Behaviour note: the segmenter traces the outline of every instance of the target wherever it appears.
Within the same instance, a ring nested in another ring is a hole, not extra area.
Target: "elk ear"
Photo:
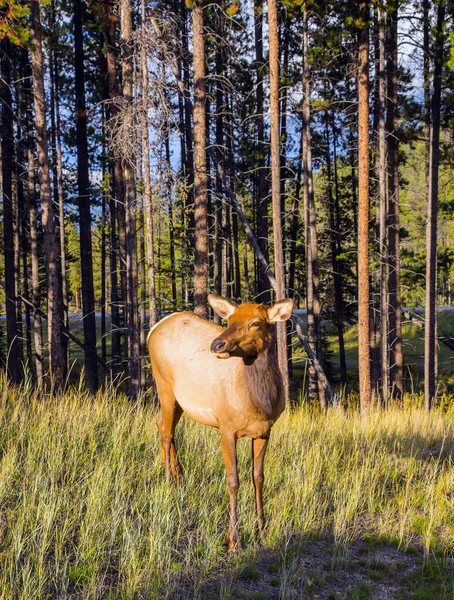
[[[216,313],[221,317],[226,319],[231,316],[237,307],[238,306],[235,302],[225,299],[218,295],[210,294],[208,297],[208,301]]]
[[[273,306],[268,308],[268,321],[272,323],[279,321],[285,321],[290,318],[293,310],[293,299],[286,298],[278,302]]]

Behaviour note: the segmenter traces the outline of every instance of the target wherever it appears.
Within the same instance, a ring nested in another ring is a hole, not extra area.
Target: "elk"
[[[240,305],[216,295],[209,295],[208,300],[216,313],[227,320],[227,329],[201,318],[190,312],[175,313],[164,318],[150,330],[147,342],[161,410],[157,425],[161,438],[162,454],[167,482],[172,476],[179,482],[182,478],[182,470],[177,457],[174,436],[176,426],[183,412],[203,424],[218,428],[220,432],[222,456],[225,464],[230,502],[230,519],[228,537],[228,551],[234,551],[240,547],[237,526],[237,496],[239,484],[236,449],[237,439],[244,436],[252,437],[253,480],[259,529],[263,529],[265,523],[262,496],[264,477],[264,460],[271,428],[284,410],[285,396],[282,377],[279,370],[274,340],[274,323],[290,318],[293,307],[293,299],[282,300],[270,307],[259,304],[245,303]]]

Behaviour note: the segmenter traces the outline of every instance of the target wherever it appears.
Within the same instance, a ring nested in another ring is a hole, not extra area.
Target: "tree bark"
[[[125,198],[125,216],[126,234],[125,238],[126,250],[126,278],[127,282],[126,301],[126,321],[128,336],[128,363],[129,369],[128,394],[131,399],[136,398],[139,390],[140,380],[140,356],[138,328],[138,273],[136,223],[136,200],[135,177],[133,166],[134,157],[123,154],[122,159],[122,164]],[[121,39],[123,78],[123,96],[131,111],[133,110],[133,70],[131,5],[129,0],[121,0],[120,8],[121,16]]]
[[[437,11],[432,101],[431,106],[431,115],[429,173],[426,236],[426,295],[425,318],[425,336],[424,385],[425,407],[428,411],[436,401],[437,387],[437,355],[438,351],[437,330],[438,295],[437,278],[437,222],[439,181],[438,183],[440,130],[441,92],[443,57],[445,4],[443,0],[439,0]]]
[[[303,96],[302,107],[303,129],[303,161],[304,165],[303,182],[305,225],[306,287],[306,296],[308,340],[319,361],[321,360],[320,312],[319,289],[319,274],[316,221],[313,182],[311,140],[310,119],[310,75],[308,55],[308,20],[307,9],[303,14]],[[309,399],[314,402],[318,392],[321,407],[325,408],[325,399],[323,393],[323,389],[320,385],[313,364],[309,365]]]
[[[193,13],[194,105],[193,109],[194,129],[194,203],[195,237],[194,288],[194,313],[203,318],[207,318],[208,256],[207,221],[207,180],[206,157],[206,104],[205,71],[204,25],[203,8],[203,0],[196,0]]]
[[[126,322],[125,307],[127,290],[126,267],[126,240],[125,189],[121,158],[114,150],[112,154],[112,177],[114,198],[112,199],[110,212],[111,218],[111,260],[112,264],[111,273],[112,348],[113,368],[114,372],[119,368],[123,351],[121,331],[122,327],[121,318]],[[108,107],[112,117],[116,116],[118,109],[116,102],[121,95],[119,80],[118,65],[120,64],[116,30],[116,14],[113,0],[107,0],[101,4],[103,11],[104,33],[106,45],[107,85],[109,98],[111,103]],[[117,288],[117,263],[119,267],[120,281],[120,294]],[[113,235],[116,228],[117,235]]]
[[[282,232],[282,222],[280,184],[279,102],[279,61],[277,0],[268,0],[269,57],[270,75],[270,108],[271,130],[271,164],[273,220],[274,257],[276,280],[276,301],[285,299],[285,277]],[[286,330],[285,323],[277,322],[277,342],[279,367],[283,377],[286,397],[288,401],[289,389],[288,370],[286,346]]]
[[[146,121],[146,125],[143,132],[143,142],[144,146],[143,151],[144,185],[146,220],[147,263],[148,271],[149,324],[150,328],[157,322],[156,299],[155,270],[154,235],[153,213],[150,172],[150,153],[148,123],[148,72],[145,39],[142,40],[141,59],[142,80],[141,84],[142,98],[142,109],[147,116]],[[144,35],[144,25],[146,21],[146,12],[144,0],[142,0],[141,8],[142,12],[142,32]]]
[[[379,13],[379,67],[378,74],[379,78],[378,103],[378,154],[379,206],[379,246],[380,268],[379,276],[380,300],[380,356],[381,378],[381,404],[385,407],[388,399],[389,377],[388,346],[388,293],[387,284],[388,280],[387,229],[388,206],[387,199],[386,165],[385,110],[386,106],[385,51],[385,28],[386,22],[383,6]]]
[[[5,38],[1,42],[1,66],[0,97],[2,108],[1,135],[2,180],[4,247],[5,281],[5,291],[7,346],[7,372],[10,379],[13,383],[19,383],[22,377],[23,349],[22,345],[21,326],[18,320],[18,305],[16,272],[15,239],[15,216],[13,184],[14,146],[11,66],[12,58],[12,47],[9,39]]]
[[[82,282],[82,296],[84,343],[84,358],[85,378],[87,389],[94,394],[98,388],[98,372],[96,344],[96,321],[93,274],[91,227],[90,196],[89,165],[87,130],[87,113],[85,103],[85,76],[82,19],[82,0],[74,0],[74,27],[75,61],[76,130],[77,164],[78,200],[80,223],[80,255]]]
[[[269,262],[269,244],[268,207],[269,203],[268,196],[268,187],[266,177],[267,172],[265,159],[267,154],[267,148],[265,144],[264,101],[264,93],[263,72],[265,63],[263,53],[263,20],[264,0],[254,0],[254,7],[255,64],[256,68],[256,118],[257,140],[257,167],[256,190],[257,230],[257,237],[260,248],[267,262]],[[269,304],[271,296],[269,286],[262,265],[258,262],[257,301]]]
[[[38,148],[38,174],[40,186],[40,195],[42,211],[42,223],[44,238],[44,249],[46,269],[48,316],[49,367],[52,386],[56,389],[60,388],[66,379],[66,360],[62,338],[61,316],[62,296],[58,266],[59,248],[55,232],[55,226],[50,184],[48,141],[45,107],[44,74],[44,63],[43,59],[40,8],[38,0],[30,0],[30,34],[35,115],[37,150]]]
[[[403,366],[401,320],[401,313],[402,309],[400,287],[400,233],[398,168],[399,164],[398,143],[398,116],[397,111],[398,99],[397,29],[398,7],[398,0],[393,0],[388,15],[387,40],[386,39],[388,57],[387,72],[387,109],[386,120],[388,155],[388,253],[389,327],[388,335],[389,341],[390,384],[393,397],[401,398],[403,391]]]
[[[371,401],[370,354],[369,272],[369,128],[369,18],[367,2],[362,2],[361,7],[363,14],[364,23],[360,33],[359,50],[358,91],[358,172],[359,180],[358,211],[358,353],[359,363],[360,405],[362,415],[369,410]]]

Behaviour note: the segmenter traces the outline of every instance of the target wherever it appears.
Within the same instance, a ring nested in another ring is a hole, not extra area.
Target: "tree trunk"
[[[27,195],[28,205],[28,213],[30,233],[31,279],[31,285],[33,308],[33,324],[34,358],[36,381],[39,390],[43,389],[43,351],[42,328],[40,287],[39,270],[37,210],[35,164],[34,148],[35,144],[33,125],[34,118],[33,114],[31,93],[32,89],[31,68],[28,57],[28,51],[23,48],[22,53],[24,65],[24,74],[26,79],[25,96],[27,115],[27,167],[28,191]]]
[[[380,271],[379,275],[380,283],[380,356],[381,378],[381,404],[385,407],[388,399],[389,380],[388,343],[388,296],[387,283],[388,279],[387,230],[388,205],[387,200],[386,169],[385,109],[386,105],[385,97],[386,93],[385,64],[385,16],[383,6],[379,14],[379,61],[378,120],[378,154],[379,206],[379,243]]]
[[[271,154],[272,196],[273,213],[274,255],[276,282],[276,301],[285,299],[285,277],[282,232],[282,221],[280,187],[280,154],[279,131],[279,61],[277,0],[268,0],[269,55],[270,81]],[[289,389],[288,370],[286,346],[286,330],[285,323],[277,322],[277,340],[279,367],[283,377],[286,397],[288,401]]]
[[[120,294],[113,280],[117,280],[117,274],[116,269],[111,268],[112,286],[112,354],[114,361],[113,368],[116,372],[121,362],[122,348],[121,331],[122,327],[121,318],[125,323],[125,304],[127,291],[126,266],[126,233],[125,200],[125,187],[121,159],[115,150],[112,154],[112,174],[114,198],[110,211],[112,224],[117,230],[117,236],[111,235],[111,240],[115,243],[111,247],[111,259],[115,259],[111,265],[117,264],[117,256],[120,276]],[[118,70],[119,61],[116,28],[116,13],[113,0],[107,0],[102,4],[103,10],[104,32],[106,44],[106,54],[108,93],[111,103],[108,107],[113,118],[118,112],[118,108],[115,103],[121,95]]]
[[[61,279],[63,332],[62,340],[66,361],[66,369],[69,370],[70,361],[68,332],[69,328],[68,309],[65,242],[64,209],[61,134],[60,101],[60,74],[59,65],[54,46],[58,44],[58,39],[50,41],[49,62],[51,97],[51,117],[53,185],[54,207],[58,206],[57,233],[60,248],[59,275]],[[51,28],[55,29],[55,1],[51,1]]]
[[[129,371],[128,394],[131,399],[136,398],[139,390],[140,378],[140,358],[138,326],[138,273],[136,223],[136,200],[135,177],[133,166],[134,157],[125,154],[122,158],[122,165],[125,196],[126,254],[126,276],[127,284],[126,307],[126,321],[128,336],[128,359]],[[133,70],[131,5],[128,0],[121,0],[120,8],[121,16],[121,25],[123,80],[123,96],[131,111],[133,110]]]
[[[148,126],[146,125],[143,132],[143,142],[144,146],[143,150],[144,186],[146,221],[147,263],[148,271],[149,321],[150,328],[157,323],[156,299],[155,270],[154,235],[153,213],[150,172],[150,159],[149,136]],[[142,81],[141,85],[142,97],[142,111],[148,116],[148,73],[145,40],[142,40],[141,59]],[[142,0],[142,30],[144,33],[144,25],[146,21],[146,12],[144,0]],[[145,123],[148,124],[148,118]]]
[[[389,329],[388,333],[389,341],[390,384],[393,397],[401,398],[403,391],[403,367],[401,321],[400,266],[399,184],[398,175],[399,156],[398,151],[398,122],[397,107],[398,103],[397,26],[398,9],[397,4],[398,0],[394,0],[388,15],[387,44],[388,63],[387,68],[387,109],[386,120],[388,155],[388,246],[389,268],[388,278],[389,300]]]
[[[303,103],[302,107],[303,127],[303,151],[304,173],[303,183],[305,222],[306,277],[307,281],[306,294],[308,340],[318,360],[321,360],[320,310],[319,293],[319,274],[315,208],[313,184],[310,118],[310,76],[308,56],[308,20],[307,9],[303,15]],[[325,399],[323,393],[323,387],[319,385],[316,372],[312,364],[309,364],[309,400],[314,401],[318,392],[321,406],[325,408]]]
[[[11,68],[12,54],[12,49],[10,41],[6,38],[1,41],[1,66],[0,97],[2,108],[1,135],[2,181],[5,279],[5,291],[7,346],[7,372],[11,382],[18,383],[22,380],[23,352],[21,330],[21,325],[18,319],[18,303],[16,274],[15,237],[14,233],[15,225],[14,213],[17,212],[14,207],[15,201],[13,190],[13,176],[14,154]]]
[[[225,30],[224,1],[220,0],[220,10],[217,19],[218,30],[217,31],[219,39],[216,50],[216,122],[216,150],[218,163],[222,164],[223,160],[224,132],[224,122],[225,102],[224,87],[222,78],[225,64]],[[215,209],[215,246],[214,269],[214,290],[217,295],[222,295],[222,273],[223,227],[223,212],[222,195],[223,191],[222,180],[216,169],[215,188],[216,192]],[[217,324],[221,325],[221,317],[215,313],[213,321]]]
[[[207,318],[208,256],[207,223],[207,180],[206,157],[206,105],[204,27],[203,6],[203,0],[196,0],[193,10],[194,103],[193,113],[194,125],[194,203],[195,237],[194,288],[194,313],[203,318]]]
[[[428,411],[435,401],[437,392],[437,355],[438,351],[437,330],[438,295],[437,290],[437,234],[439,154],[440,128],[441,92],[443,57],[445,3],[440,0],[437,9],[437,22],[435,44],[433,87],[431,110],[432,120],[431,124],[429,170],[426,237],[426,295],[425,318],[425,359],[424,363],[425,373],[424,383],[425,399],[425,407]]]
[[[358,96],[358,166],[359,186],[358,209],[358,346],[360,397],[361,414],[369,411],[371,400],[370,358],[369,287],[369,144],[369,18],[367,2],[362,2],[361,7],[365,24],[360,32],[359,51]]]
[[[263,20],[264,0],[254,0],[254,24],[255,46],[256,76],[256,102],[257,152],[257,177],[256,186],[257,234],[259,246],[267,262],[269,262],[268,217],[268,187],[266,177],[265,159],[267,152],[267,148],[265,144],[264,105],[264,95],[263,72],[265,63],[263,53]],[[258,281],[257,300],[268,305],[271,297],[269,285],[261,263],[259,262],[257,268]]]
[[[80,255],[82,282],[82,292],[84,343],[84,361],[86,386],[91,393],[95,393],[98,388],[98,370],[96,344],[96,320],[93,275],[90,199],[89,163],[88,150],[87,127],[87,113],[85,103],[85,84],[82,15],[82,0],[74,0],[74,25],[76,120],[77,170],[78,192],[78,199],[80,222]]]
[[[38,153],[38,174],[40,186],[40,196],[42,211],[42,223],[44,238],[44,249],[46,270],[49,358],[49,366],[52,385],[57,389],[61,387],[66,378],[66,360],[62,338],[61,316],[62,296],[59,278],[58,260],[59,256],[59,247],[55,232],[55,226],[50,184],[48,141],[45,107],[44,74],[44,63],[43,59],[40,8],[38,0],[30,0],[30,33],[36,132],[36,138]]]

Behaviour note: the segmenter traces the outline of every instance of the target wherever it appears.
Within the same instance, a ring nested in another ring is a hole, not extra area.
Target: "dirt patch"
[[[405,552],[387,544],[359,541],[346,548],[339,548],[329,539],[315,541],[295,542],[279,549],[263,548],[256,553],[244,556],[244,565],[241,556],[233,560],[230,569],[226,564],[224,569],[203,582],[192,576],[192,585],[188,580],[179,582],[178,588],[164,594],[163,598],[178,600],[193,598],[204,600],[295,600],[299,599],[334,600],[454,600],[454,569],[452,556],[424,557],[423,549],[411,547]]]

